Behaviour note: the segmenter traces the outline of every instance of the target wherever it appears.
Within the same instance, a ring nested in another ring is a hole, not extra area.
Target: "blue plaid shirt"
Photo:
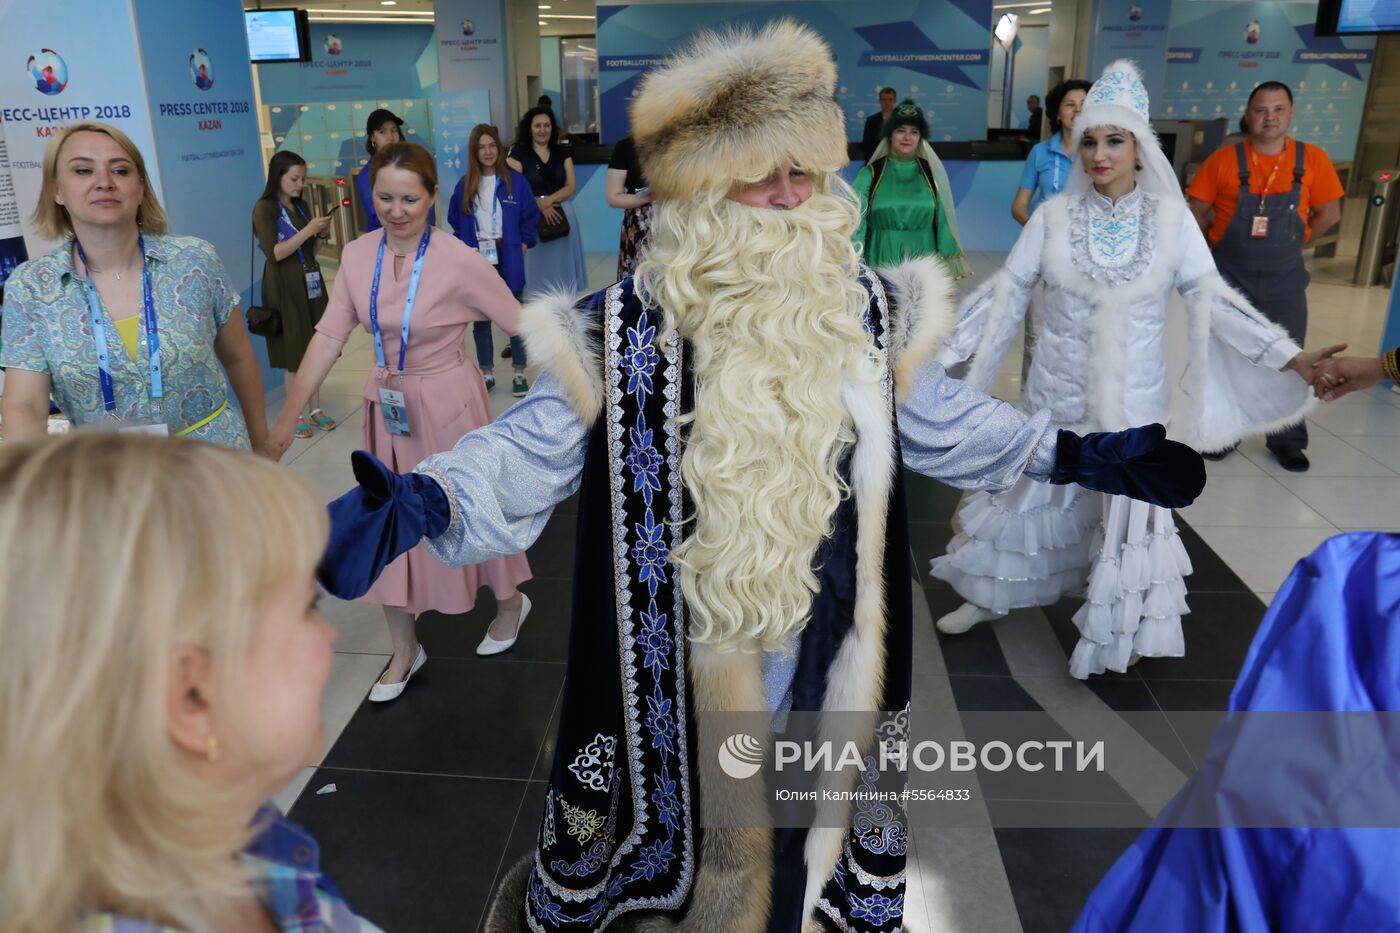
[[[335,886],[320,870],[318,845],[311,836],[269,804],[255,817],[254,826],[264,825],[263,830],[244,852],[244,864],[250,868],[259,897],[282,933],[379,933],[379,927],[355,915]],[[78,929],[80,933],[179,933],[150,921],[132,919],[105,912],[90,916]]]

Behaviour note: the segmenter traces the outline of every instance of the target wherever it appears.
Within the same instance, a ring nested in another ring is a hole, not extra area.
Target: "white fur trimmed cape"
[[[579,524],[612,529],[612,547],[581,548],[578,557],[596,571],[591,582],[576,575],[576,586],[596,586],[596,601],[574,618],[563,721],[538,849],[508,872],[494,900],[485,930],[671,929],[761,933],[767,928],[774,877],[774,834],[746,814],[765,814],[764,781],[736,782],[716,772],[714,756],[685,750],[718,747],[704,713],[767,711],[760,654],[721,653],[685,638],[684,606],[674,579],[639,583],[633,539],[657,523],[652,549],[674,547],[681,533],[679,452],[665,428],[683,380],[679,340],[662,341],[661,313],[640,307],[626,281],[588,300],[601,313],[585,313],[571,296],[537,301],[526,312],[528,349],[559,379],[581,420],[593,427],[589,447],[595,473],[584,472]],[[908,578],[908,547],[890,511],[898,490],[894,410],[896,397],[939,344],[951,322],[949,277],[937,260],[920,260],[881,273],[861,272],[872,294],[872,349],[885,359],[889,380],[845,394],[858,434],[849,465],[854,532],[839,546],[853,570],[855,605],[824,669],[820,711],[870,713],[868,733],[848,735],[849,719],[823,727],[824,737],[836,742],[873,740],[877,711],[907,708],[910,678],[910,616],[907,594],[886,594],[884,580]],[[819,913],[848,920],[851,896],[893,898],[903,890],[904,827],[884,825],[885,845],[859,854],[855,829],[814,828],[802,846],[801,919],[810,926]],[[639,496],[624,463],[623,449],[641,443],[669,454],[654,459],[656,490]],[[577,736],[590,740],[611,716],[618,721],[614,734],[599,734],[589,773],[600,775],[591,791],[566,773]],[[625,370],[619,352],[655,339],[658,354]],[[637,658],[640,626],[649,624],[648,643],[663,646],[666,664]],[[661,755],[656,722],[629,711],[659,709],[663,703],[670,714]],[[820,822],[824,827],[852,826],[851,804],[840,803]],[[849,789],[857,776],[844,772],[824,780],[831,789]],[[602,667],[620,665],[620,710],[607,701],[619,688]],[[894,931],[901,919],[894,913],[870,929]],[[576,661],[613,658],[609,664],[576,670]],[[624,392],[620,374],[646,374]],[[617,779],[606,781],[595,759],[603,757]],[[592,821],[564,823],[586,809]],[[645,439],[632,431],[645,416]],[[670,625],[663,639],[653,627]]]
[[[966,381],[984,390],[990,386],[1029,306],[1032,288],[1043,279],[1046,305],[1020,407],[1024,410],[1051,409],[1056,423],[1078,431],[1118,430],[1153,421],[1166,423],[1171,437],[1203,451],[1226,449],[1245,437],[1296,423],[1316,404],[1306,384],[1292,372],[1279,371],[1300,349],[1220,278],[1199,227],[1179,197],[1159,197],[1139,190],[1129,197],[1141,203],[1118,207],[1139,211],[1136,241],[1114,240],[1119,231],[1102,222],[1106,199],[1096,194],[1062,194],[1045,202],[1033,215],[1001,271],[966,300],[955,334],[938,358],[954,373],[970,358]],[[1179,310],[1170,296],[1176,289],[1186,305]]]

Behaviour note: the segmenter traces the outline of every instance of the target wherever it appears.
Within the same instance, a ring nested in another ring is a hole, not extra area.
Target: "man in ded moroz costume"
[[[905,827],[896,811],[875,826],[790,830],[720,824],[741,804],[718,771],[706,713],[834,710],[907,712],[910,693],[910,573],[900,464],[964,488],[1001,490],[1026,474],[1042,482],[1076,482],[1169,505],[1190,502],[1205,480],[1199,455],[1164,439],[1159,426],[1083,438],[1050,428],[1048,412],[1029,416],[948,378],[929,358],[949,322],[948,277],[935,259],[877,272],[861,265],[850,239],[859,221],[857,199],[837,175],[846,158],[831,52],[810,30],[788,21],[758,31],[704,36],[646,77],[632,106],[632,132],[658,204],[649,255],[636,274],[594,296],[537,301],[525,311],[529,352],[547,368],[525,401],[404,477],[357,453],[359,487],[332,505],[335,530],[323,577],[334,592],[352,594],[398,551],[421,540],[445,563],[465,564],[530,547],[558,501],[580,492],[569,659],[556,752],[535,852],[508,871],[492,906],[487,930],[669,929],[761,933],[832,922],[865,932],[902,926]],[[742,794],[763,800],[763,778],[743,782]]]

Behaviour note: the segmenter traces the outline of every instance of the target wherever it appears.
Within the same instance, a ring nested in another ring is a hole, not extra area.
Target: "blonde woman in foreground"
[[[314,841],[264,802],[324,749],[318,702],[331,669],[335,632],[316,609],[314,572],[329,534],[326,510],[306,483],[255,456],[188,440],[80,431],[63,439],[7,444],[0,450],[0,788],[0,929],[8,933],[197,931],[364,931],[376,928],[355,916],[319,869]]]

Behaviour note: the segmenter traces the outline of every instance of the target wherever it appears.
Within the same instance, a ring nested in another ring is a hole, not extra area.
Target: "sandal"
[[[326,414],[320,407],[310,412],[310,416],[316,427],[325,432],[333,431],[337,427],[337,423]]]
[[[295,437],[304,439],[313,437],[313,431],[311,425],[305,421],[299,420],[296,425],[294,432]]]

